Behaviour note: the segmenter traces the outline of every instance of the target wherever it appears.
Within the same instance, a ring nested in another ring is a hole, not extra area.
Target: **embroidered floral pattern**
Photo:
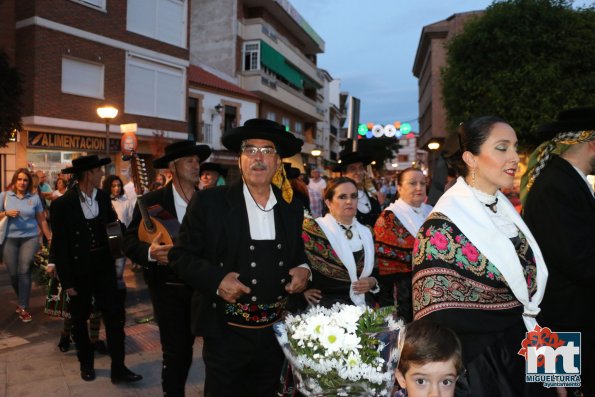
[[[464,278],[455,270],[451,270],[440,268],[430,268],[416,272],[412,280],[413,286],[413,309],[415,313],[415,319],[420,318],[434,311],[449,308],[460,308],[494,310],[508,309],[522,305],[515,298],[511,291],[505,286],[498,288]]]
[[[494,310],[510,309],[521,305],[508,286],[501,273],[445,215],[433,212],[419,231],[413,250],[413,307],[416,318],[420,318],[432,312],[444,309],[455,308]],[[517,251],[530,294],[536,292],[536,266],[534,256],[524,235],[519,234],[521,243]]]
[[[303,224],[302,238],[304,242],[305,251],[310,263],[311,269],[316,271],[326,277],[342,281],[350,282],[349,273],[330,244],[322,230],[315,220],[305,218]],[[364,266],[363,254],[356,264],[356,268],[357,274],[361,274]]]
[[[455,232],[448,218],[433,213],[428,219],[444,222],[438,222],[424,223],[418,234],[418,238],[417,243],[414,247],[414,265],[418,265],[424,260],[442,260],[448,262],[453,262],[457,267],[472,272],[475,276],[485,277],[491,280],[497,280],[502,281],[503,279],[497,268],[482,255],[472,243],[468,240],[466,236],[459,231]]]
[[[376,258],[376,262],[380,275],[386,275],[396,273],[411,272],[412,250],[415,243],[415,239],[402,224],[392,211],[383,211],[377,221],[374,227]]]
[[[270,304],[259,304],[245,303],[225,304],[225,313],[228,321],[234,323],[245,325],[263,325],[279,320],[287,304],[287,297],[277,302]]]

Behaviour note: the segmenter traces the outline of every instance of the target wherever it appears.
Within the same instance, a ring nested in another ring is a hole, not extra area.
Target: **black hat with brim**
[[[548,140],[552,138],[557,134],[563,132],[570,132],[590,130],[595,130],[595,107],[582,107],[580,108],[574,108],[565,110],[559,113],[557,117],[557,121],[545,124],[540,126],[537,131],[541,135],[545,135]]]
[[[334,168],[334,172],[342,172],[346,170],[347,165],[356,163],[361,162],[365,166],[372,162],[372,157],[369,155],[357,152],[351,152],[347,153],[340,153],[339,163]]]
[[[192,141],[180,141],[171,144],[165,147],[165,155],[154,160],[153,163],[154,168],[163,169],[168,167],[169,162],[184,157],[196,155],[199,157],[199,161],[202,162],[206,160],[211,154],[211,148],[207,145],[198,145]]]
[[[202,175],[203,171],[214,171],[225,177],[227,176],[227,170],[220,165],[221,164],[210,162],[205,162],[200,165],[200,174]]]
[[[82,156],[77,158],[72,161],[72,166],[64,169],[63,168],[61,172],[65,174],[72,174],[93,169],[98,168],[104,165],[111,163],[111,159],[106,157],[101,159],[96,155],[88,155],[86,156]]]
[[[226,131],[221,138],[221,142],[227,149],[236,153],[240,152],[241,145],[244,140],[251,139],[261,139],[268,140],[274,143],[280,157],[285,158],[293,156],[300,151],[303,144],[302,140],[297,138],[290,132],[285,130],[283,126],[273,121],[265,119],[250,119],[245,122],[243,126]]]
[[[283,164],[287,178],[291,180],[292,179],[296,179],[300,176],[301,172],[300,169],[296,168],[297,167],[292,167],[291,163],[286,163],[284,162]]]

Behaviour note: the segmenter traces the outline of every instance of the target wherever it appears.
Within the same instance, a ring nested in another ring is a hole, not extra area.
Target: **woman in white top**
[[[374,226],[375,244],[377,265],[381,287],[379,299],[381,306],[387,306],[396,305],[398,313],[407,323],[413,319],[411,288],[412,254],[416,234],[433,207],[426,204],[426,178],[420,169],[410,167],[399,173],[397,179],[399,198],[388,206],[379,216]]]
[[[67,188],[67,184],[66,180],[60,177],[58,179],[57,177],[55,184],[55,188],[56,188],[52,193],[51,199],[52,201],[60,197],[66,192]]]
[[[134,206],[124,193],[123,183],[120,177],[116,175],[108,175],[103,182],[102,189],[110,195],[112,205],[118,216],[121,223],[128,227],[132,219]],[[117,280],[118,280],[118,288],[125,291],[126,286],[123,280],[123,275],[126,258],[122,257],[115,260]]]
[[[325,216],[314,219],[308,218],[304,219],[302,236],[312,271],[312,288],[304,293],[306,300],[311,304],[319,304],[329,307],[338,302],[362,306],[373,303],[370,294],[378,292],[378,281],[372,274],[374,267],[374,245],[371,230],[356,220],[358,193],[355,181],[346,177],[340,177],[329,181],[323,197],[330,212]]]

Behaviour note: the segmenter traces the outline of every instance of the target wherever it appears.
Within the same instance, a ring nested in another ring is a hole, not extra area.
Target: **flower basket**
[[[329,309],[319,306],[311,308],[305,313],[300,315],[288,315],[284,321],[274,325],[277,338],[292,368],[296,388],[305,396],[390,396],[394,385],[394,373],[398,362],[404,335],[404,324],[397,319],[393,308],[388,307],[377,310],[338,303]]]

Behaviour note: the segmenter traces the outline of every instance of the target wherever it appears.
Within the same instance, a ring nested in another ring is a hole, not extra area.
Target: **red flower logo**
[[[552,331],[547,327],[542,328],[538,325],[536,325],[533,331],[528,332],[526,338],[521,342],[522,347],[517,354],[527,358],[527,347],[534,347],[538,348],[544,346],[549,346],[555,349],[567,343],[564,340],[560,339],[557,333]],[[540,367],[544,365],[545,361],[545,357],[541,354],[538,358],[537,366]]]

